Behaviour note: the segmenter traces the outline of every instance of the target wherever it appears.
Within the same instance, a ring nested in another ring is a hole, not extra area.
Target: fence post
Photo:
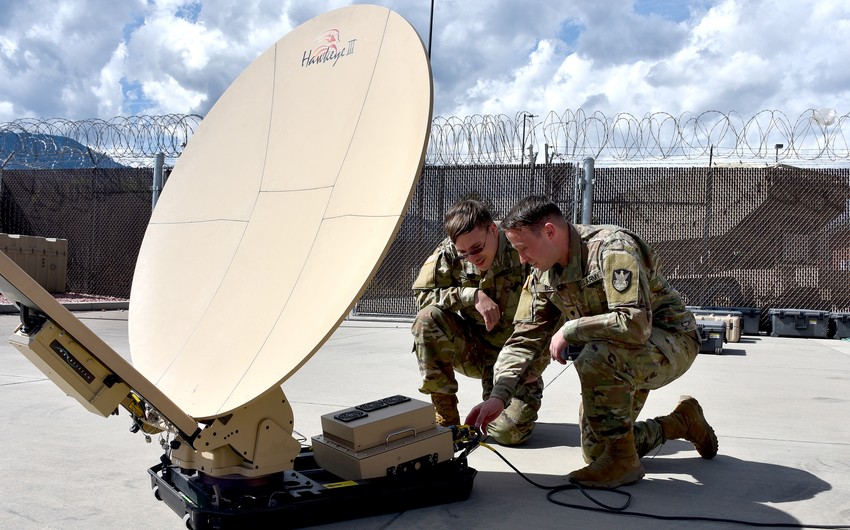
[[[592,224],[593,191],[593,187],[595,178],[594,171],[594,159],[590,157],[584,159],[584,173],[585,185],[583,190],[582,205],[582,224]]]
[[[580,164],[576,163],[574,167],[573,204],[572,213],[572,224],[578,224],[578,217],[580,209],[580,195],[583,195],[584,185],[584,181],[582,169]]]
[[[155,155],[152,191],[152,212],[155,207],[162,189],[163,181],[164,153],[160,152]]]

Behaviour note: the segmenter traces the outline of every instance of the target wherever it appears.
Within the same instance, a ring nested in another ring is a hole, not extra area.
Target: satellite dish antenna
[[[220,98],[196,132],[176,166],[150,220],[140,253],[131,294],[129,334],[133,366],[107,345],[5,255],[0,252],[0,290],[20,307],[21,324],[9,340],[53,381],[93,413],[110,417],[122,405],[145,435],[168,431],[161,439],[165,453],[149,473],[154,494],[176,512],[190,528],[223,528],[249,524],[298,526],[464,499],[469,495],[476,472],[465,459],[481,437],[475,428],[449,429],[436,425],[432,404],[397,395],[322,416],[323,433],[306,449],[293,436],[293,415],[280,384],[312,356],[338,326],[373,277],[399,227],[423,165],[432,112],[431,72],[421,39],[405,19],[383,7],[359,5],[333,11],[302,24],[257,58]]]
[[[167,473],[199,472],[211,481],[267,476],[291,471],[301,446],[292,436],[293,414],[280,385],[316,352],[339,325],[375,274],[399,228],[424,161],[432,110],[432,79],[425,49],[415,30],[400,15],[380,6],[357,5],[333,11],[303,23],[264,52],[237,78],[211,109],[183,152],[154,210],[140,250],[131,294],[129,335],[133,366],[114,351],[8,258],[0,252],[0,290],[21,308],[21,323],[10,341],[59,386],[92,412],[108,417],[120,405],[129,410],[139,430],[174,433],[159,471],[149,471],[156,482],[172,487]],[[453,441],[439,433],[448,449]],[[470,481],[474,473],[459,465]]]
[[[218,417],[245,406],[281,384],[315,353],[343,320],[374,275],[398,229],[423,165],[432,112],[432,83],[426,53],[417,33],[401,16],[383,7],[359,5],[336,10],[302,24],[263,53],[235,80],[204,119],[181,156],[155,208],[140,251],[131,293],[129,335],[133,365],[190,416],[199,419]]]

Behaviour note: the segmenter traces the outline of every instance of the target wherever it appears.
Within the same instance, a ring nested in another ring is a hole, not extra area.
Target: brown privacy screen
[[[778,165],[757,167],[659,167],[595,168],[594,202],[591,217],[594,223],[618,224],[636,231],[659,251],[667,277],[691,305],[717,305],[760,308],[764,323],[768,308],[794,308],[850,312],[850,220],[847,213],[850,196],[850,169],[798,168]],[[152,168],[101,168],[54,170],[1,170],[0,232],[68,239],[67,292],[129,297],[134,265],[151,209]],[[480,198],[499,220],[519,198],[535,193],[551,197],[570,219],[581,219],[581,197],[574,184],[584,178],[582,168],[571,164],[487,165],[425,166],[399,233],[372,283],[355,306],[356,313],[407,316],[417,312],[410,287],[421,264],[444,235],[441,219],[449,206],[463,197]]]
[[[622,225],[635,231],[659,251],[667,278],[683,295],[688,305],[747,307],[760,308],[763,324],[769,308],[799,308],[850,312],[850,235],[848,215],[850,169],[806,169],[780,165],[756,167],[664,167],[596,168],[592,217],[593,223]],[[550,196],[571,220],[582,203],[574,191],[576,180],[584,177],[581,168],[571,165],[538,165],[534,168],[514,166],[427,166],[424,171],[399,234],[372,284],[355,308],[358,313],[413,315],[417,309],[409,288],[421,264],[444,235],[441,220],[446,209],[458,198],[471,196],[485,200],[498,220],[518,199],[530,193]]]
[[[96,169],[32,170],[1,170],[2,188],[0,195],[0,232],[64,239],[68,240],[66,292],[125,297],[129,296],[134,268],[145,229],[151,214],[151,191],[153,170],[149,168],[100,168]]]

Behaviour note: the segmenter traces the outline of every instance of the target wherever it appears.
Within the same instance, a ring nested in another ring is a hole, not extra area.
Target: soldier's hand
[[[484,318],[487,331],[491,331],[499,321],[501,317],[501,312],[499,307],[487,294],[480,290],[476,291],[474,300],[476,309]]]
[[[566,360],[559,354],[570,346],[569,344],[558,329],[552,337],[550,341],[549,350],[551,359],[560,363],[561,364],[566,364]]]
[[[486,435],[488,425],[499,416],[506,406],[500,398],[492,397],[487,400],[477,405],[470,411],[465,420],[466,425],[475,425],[483,435]]]

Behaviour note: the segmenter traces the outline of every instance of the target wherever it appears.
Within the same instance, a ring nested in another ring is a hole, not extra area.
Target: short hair
[[[559,207],[550,200],[542,196],[528,196],[519,201],[508,213],[502,221],[500,226],[504,229],[516,229],[527,228],[534,232],[539,232],[550,217],[557,216],[563,219],[563,215]]]
[[[489,226],[493,221],[492,216],[484,204],[479,201],[471,199],[465,199],[457,202],[447,211],[444,217],[444,224],[446,232],[452,242],[455,242],[459,236],[469,232],[480,226]]]

